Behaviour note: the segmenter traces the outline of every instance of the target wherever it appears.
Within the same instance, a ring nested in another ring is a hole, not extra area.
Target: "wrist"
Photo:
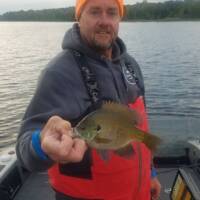
[[[32,137],[32,141],[31,139],[33,148],[35,151],[35,152],[40,159],[44,160],[48,160],[48,157],[42,149],[41,146],[41,134],[40,130],[37,130],[33,132]]]
[[[152,180],[153,178],[157,177],[157,172],[155,168],[152,168],[151,171],[151,176]]]

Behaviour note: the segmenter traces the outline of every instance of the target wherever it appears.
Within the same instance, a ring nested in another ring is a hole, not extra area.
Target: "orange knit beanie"
[[[76,4],[75,13],[76,19],[79,19],[81,12],[81,10],[85,4],[86,4],[87,0],[76,0]],[[124,13],[124,0],[116,0],[117,3],[119,7],[120,16],[122,17]]]

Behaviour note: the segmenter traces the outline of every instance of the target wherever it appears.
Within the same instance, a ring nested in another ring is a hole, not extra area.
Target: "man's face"
[[[79,22],[80,30],[82,38],[93,48],[99,51],[105,51],[111,48],[113,43],[115,40],[118,34],[119,24],[121,17],[120,19],[119,9],[117,4],[115,0],[88,0],[88,1],[83,9]]]

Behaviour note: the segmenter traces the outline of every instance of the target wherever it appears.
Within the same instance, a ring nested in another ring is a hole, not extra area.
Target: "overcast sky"
[[[75,4],[75,0],[0,0],[0,14],[4,13],[8,11],[16,11],[21,10],[36,9],[55,8],[59,8],[63,7],[74,6]],[[137,2],[141,2],[143,0],[125,0],[125,3],[128,4],[133,4]],[[157,0],[148,0],[151,1],[159,1]]]

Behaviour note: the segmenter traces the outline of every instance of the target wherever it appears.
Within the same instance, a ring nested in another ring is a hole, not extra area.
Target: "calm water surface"
[[[135,57],[142,69],[146,87],[146,95],[148,112],[150,117],[150,124],[151,130],[162,137],[164,142],[158,153],[161,155],[169,155],[182,154],[188,138],[200,138],[200,56],[200,22],[140,22],[135,23],[122,23],[120,29],[120,37],[124,40],[131,55]],[[16,138],[21,120],[25,110],[34,92],[40,72],[48,62],[52,58],[61,50],[61,44],[64,34],[72,25],[72,23],[53,23],[37,22],[33,23],[15,22],[0,22],[0,109],[1,113],[0,118],[0,151],[15,144]]]

